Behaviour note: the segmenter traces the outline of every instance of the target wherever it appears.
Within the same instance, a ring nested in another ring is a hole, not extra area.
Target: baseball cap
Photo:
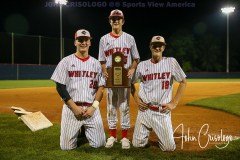
[[[75,39],[78,37],[89,37],[91,40],[90,32],[84,29],[82,29],[78,30],[75,34]]]
[[[115,9],[116,10],[112,10],[109,16],[109,18],[114,17],[120,17],[124,18],[123,12],[121,10]]]
[[[158,36],[153,36],[151,40],[150,44],[155,43],[161,43],[165,45],[166,45],[165,40],[162,36],[156,35]]]

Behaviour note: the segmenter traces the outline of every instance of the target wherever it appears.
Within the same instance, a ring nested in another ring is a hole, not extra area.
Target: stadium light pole
[[[63,47],[62,32],[62,6],[67,4],[67,0],[55,0],[55,3],[58,4],[59,4],[60,10],[60,59],[64,58],[63,57]]]
[[[226,72],[229,73],[229,14],[233,12],[234,12],[235,8],[236,7],[223,7],[225,8],[221,8],[222,13],[226,14],[227,16],[227,44],[226,55],[227,53],[226,58]]]

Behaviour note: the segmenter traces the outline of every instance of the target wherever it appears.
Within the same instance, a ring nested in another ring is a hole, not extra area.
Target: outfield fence
[[[43,65],[23,64],[0,64],[0,80],[10,80],[39,79],[50,79],[51,76],[56,66],[57,65]],[[228,73],[222,72],[190,72],[186,73],[188,78],[240,78],[240,72],[232,72]]]
[[[50,79],[51,76],[56,66],[57,65],[38,65],[14,64],[0,64],[0,80],[14,80],[33,79]]]
[[[13,33],[6,33],[0,32],[0,63],[21,64],[56,64],[60,61],[61,57],[61,56],[64,57],[70,54],[75,50],[74,41],[75,40],[71,39],[63,38],[63,55],[61,55],[60,54],[60,45],[59,38],[56,38],[40,36],[25,35]]]

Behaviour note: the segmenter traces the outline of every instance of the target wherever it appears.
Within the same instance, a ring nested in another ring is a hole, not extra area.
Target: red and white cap
[[[91,38],[90,32],[84,29],[82,29],[78,30],[75,34],[75,39],[78,37],[87,37]]]
[[[162,44],[166,45],[165,40],[162,36],[156,35],[158,36],[153,36],[150,43],[158,43],[156,42],[160,43],[164,43]]]
[[[109,16],[109,18],[114,17],[120,17],[124,18],[123,12],[121,10],[117,9],[113,10],[112,10]]]

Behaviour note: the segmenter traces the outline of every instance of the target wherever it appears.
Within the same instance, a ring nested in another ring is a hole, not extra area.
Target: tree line
[[[167,49],[166,47],[165,55],[171,57],[171,56],[176,58],[184,70],[184,71],[189,72],[207,71],[208,72],[226,72],[226,41],[222,40],[218,37],[212,34],[195,35],[190,32],[183,29],[178,31],[169,37],[168,44]],[[231,40],[230,40],[229,62],[230,62],[229,69],[230,67],[230,72],[235,71],[239,71],[240,67],[240,62],[239,64],[240,56],[240,45],[231,45]]]

